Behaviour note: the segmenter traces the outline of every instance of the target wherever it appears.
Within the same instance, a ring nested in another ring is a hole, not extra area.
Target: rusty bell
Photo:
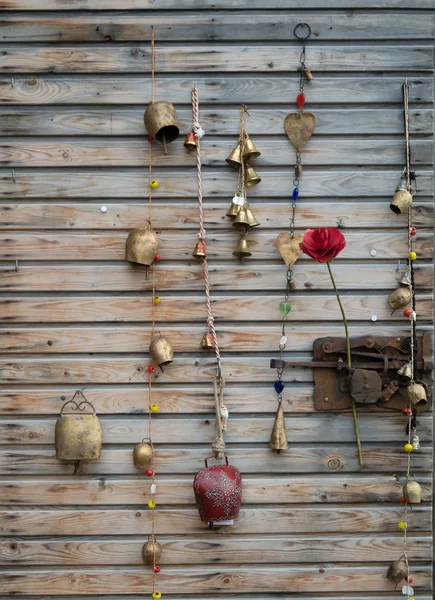
[[[205,522],[214,523],[236,519],[239,514],[242,496],[242,478],[239,470],[233,466],[228,464],[228,458],[225,456],[226,464],[222,465],[208,466],[208,460],[214,457],[208,457],[205,461],[205,468],[198,472],[194,479],[193,486],[197,505],[201,520]]]

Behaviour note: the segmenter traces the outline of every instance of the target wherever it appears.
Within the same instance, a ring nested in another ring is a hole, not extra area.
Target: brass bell
[[[242,152],[240,144],[238,144],[232,151],[228,157],[226,158],[226,162],[235,168],[239,168],[242,164]]]
[[[159,334],[152,339],[150,343],[149,349],[149,353],[152,361],[156,364],[162,369],[163,366],[169,364],[173,361],[173,348],[171,342]]]
[[[407,213],[412,204],[413,199],[411,193],[407,190],[401,189],[396,191],[390,205],[390,209],[397,215]]]
[[[245,233],[242,233],[236,248],[232,254],[237,257],[243,260],[244,257],[248,257],[252,255],[253,254],[249,251]]]
[[[396,290],[389,296],[388,301],[392,309],[394,310],[406,307],[411,302],[412,298],[412,294],[410,289],[402,287]]]
[[[60,460],[74,461],[99,459],[103,441],[103,433],[101,424],[96,414],[93,406],[85,397],[81,391],[77,391],[74,395],[72,399],[65,402],[63,405],[55,426],[55,436],[56,458]],[[79,411],[74,414],[64,414],[64,409],[69,404],[73,405],[72,411]],[[92,414],[78,414],[85,410],[86,404],[92,408]],[[78,405],[74,399],[78,393],[85,399]]]
[[[206,349],[210,349],[214,347],[213,338],[212,334],[210,332],[206,332],[203,336],[200,343],[200,347]]]
[[[248,220],[249,224],[250,227],[253,228],[259,226],[260,224],[255,218],[249,206],[249,204],[246,204],[245,207],[246,216]]]
[[[401,277],[399,280],[399,282],[401,285],[410,286],[412,285],[411,276],[410,272],[407,270]]]
[[[406,363],[406,364],[399,368],[397,372],[398,375],[405,379],[411,380],[412,376],[412,367],[410,363]]]
[[[247,165],[245,171],[245,183],[247,187],[252,187],[260,183],[261,179],[255,171],[251,166]]]
[[[206,248],[205,241],[203,240],[199,240],[196,244],[193,252],[193,256],[197,258],[201,258],[206,257]]]
[[[422,384],[418,383],[415,383],[408,385],[407,390],[408,395],[408,399],[410,403],[413,407],[417,407],[419,408],[424,407],[427,403],[427,393],[425,388]]]
[[[277,411],[271,435],[269,443],[270,448],[277,451],[278,453],[282,450],[288,449],[288,441],[285,423],[283,407],[280,401]]]
[[[233,227],[239,228],[243,228],[251,226],[250,225],[250,221],[248,217],[246,209],[248,205],[245,202],[245,205],[241,207],[237,214],[233,223]]]
[[[142,470],[146,469],[150,463],[152,459],[153,455],[153,450],[152,445],[143,441],[134,447],[133,452],[133,460],[135,467]]]
[[[243,150],[243,160],[248,161],[248,160],[256,158],[260,156],[261,154],[257,149],[251,139],[250,140],[249,136],[245,142]]]
[[[388,383],[384,388],[380,394],[379,399],[385,402],[389,401],[399,389],[399,385],[397,381],[393,380]]]
[[[155,541],[149,541],[143,545],[142,550],[142,558],[144,565],[152,565],[157,564],[160,560],[162,553],[162,547],[160,543],[154,540]]]
[[[189,132],[186,137],[184,143],[184,147],[189,151],[190,151],[198,147],[198,139],[194,133],[193,132]]]
[[[179,132],[179,123],[175,108],[172,104],[166,101],[160,101],[149,104],[144,115],[144,121],[148,134],[155,139],[163,144],[166,150],[166,143],[169,143],[177,139]]]
[[[387,579],[393,583],[397,584],[405,578],[408,574],[408,567],[405,561],[401,559],[399,560],[393,561],[389,567],[387,573]]]
[[[312,72],[310,70],[306,69],[305,68],[304,73],[305,78],[307,81],[311,81],[313,78]]]
[[[149,220],[146,228],[137,228],[131,231],[126,241],[125,256],[126,260],[135,264],[139,264],[150,267],[153,262],[158,249],[158,236],[152,229]]]
[[[412,504],[421,503],[422,497],[422,488],[417,481],[408,481],[403,487],[403,495],[407,503]]]
[[[241,206],[233,202],[232,203],[229,209],[226,214],[226,216],[231,217],[236,217],[241,208]]]

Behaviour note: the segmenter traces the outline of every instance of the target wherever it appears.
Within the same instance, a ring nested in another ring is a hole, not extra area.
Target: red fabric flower
[[[328,262],[335,258],[346,246],[346,241],[344,236],[337,228],[321,228],[313,230],[308,228],[305,232],[301,246],[301,250],[306,254],[318,261],[323,263]]]

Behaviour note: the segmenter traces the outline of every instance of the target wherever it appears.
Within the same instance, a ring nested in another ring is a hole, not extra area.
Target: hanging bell
[[[235,218],[234,222],[233,223],[233,227],[240,228],[245,228],[250,226],[250,221],[248,217],[247,210],[248,205],[246,202],[245,205],[241,207]]]
[[[260,183],[261,179],[255,171],[251,166],[247,165],[245,171],[245,183],[247,187],[252,187]]]
[[[205,241],[203,240],[199,240],[196,244],[193,252],[193,256],[197,258],[202,258],[206,257],[206,248]]]
[[[250,208],[249,204],[246,204],[245,207],[246,217],[249,223],[249,227],[253,228],[259,226],[260,224],[255,218]]]
[[[173,348],[171,342],[159,334],[152,339],[150,343],[149,349],[149,353],[152,361],[156,364],[162,369],[163,366],[169,364],[173,361]]]
[[[179,123],[175,108],[172,104],[166,101],[160,101],[149,104],[144,115],[144,123],[148,133],[152,137],[165,145],[177,139],[179,132]]]
[[[143,441],[134,447],[133,452],[133,460],[135,467],[142,470],[146,469],[150,463],[152,459],[153,455],[153,450],[152,445]]]
[[[248,257],[252,255],[248,248],[248,242],[247,244],[246,234],[242,234],[236,247],[236,248],[232,254],[236,257],[241,258],[239,259],[243,260],[243,258]]]
[[[153,565],[153,566],[159,562],[162,554],[162,547],[160,543],[156,541],[149,541],[143,545],[142,550],[142,558],[144,565]]]
[[[410,363],[407,363],[398,369],[397,374],[404,379],[411,380],[412,376],[412,367]]]
[[[427,402],[427,393],[425,388],[422,384],[418,383],[415,383],[408,385],[407,390],[409,403],[414,407],[422,408],[422,407],[426,406]]]
[[[210,349],[214,347],[213,338],[212,334],[210,332],[206,332],[203,336],[200,343],[200,347],[206,349]]]
[[[210,457],[205,460],[205,468],[198,472],[195,476],[193,486],[197,505],[201,520],[210,523],[216,523],[236,519],[239,514],[242,496],[242,478],[239,470],[233,466],[228,464],[228,458],[225,457],[226,464],[208,467],[208,461]]]
[[[255,158],[259,157],[261,154],[257,149],[251,139],[248,137],[245,142],[243,150],[243,160],[248,161]]]
[[[390,305],[393,310],[403,308],[409,305],[412,299],[412,294],[410,289],[401,287],[397,289],[389,296],[388,301]]]
[[[238,144],[226,159],[226,162],[235,168],[239,168],[242,164],[242,152],[240,144]]]
[[[312,72],[310,70],[306,69],[305,68],[304,73],[305,78],[307,81],[311,81],[313,78]]]
[[[417,481],[408,481],[403,487],[403,495],[407,503],[412,504],[421,503],[422,497],[422,488]]]
[[[152,229],[150,222],[148,221],[146,228],[137,228],[131,231],[127,238],[125,250],[125,257],[127,261],[135,264],[139,264],[150,267],[153,262],[158,249],[158,236]]]
[[[408,574],[408,567],[405,561],[401,559],[396,561],[392,562],[388,569],[387,574],[387,579],[393,583],[397,584],[405,578]]]
[[[190,151],[198,147],[198,139],[195,134],[194,132],[189,132],[186,137],[184,143],[184,147],[189,151]]]
[[[233,202],[232,203],[229,209],[226,214],[226,216],[231,217],[236,217],[241,208],[241,206]]]
[[[283,407],[280,401],[277,411],[271,435],[269,443],[270,448],[277,451],[278,453],[282,450],[288,449],[288,441],[286,428],[285,423]]]
[[[401,277],[399,280],[400,285],[411,286],[412,284],[410,271],[407,270]]]
[[[401,189],[396,191],[393,197],[392,201],[390,205],[390,209],[397,215],[407,213],[412,204],[413,199],[411,193],[407,190]]]
[[[78,405],[73,399],[66,401],[63,405],[55,426],[55,436],[56,458],[60,460],[74,461],[99,459],[103,441],[103,433],[101,424],[95,412],[93,405],[80,393],[85,399]],[[79,411],[74,414],[64,414],[64,409],[69,404],[73,405],[72,411]],[[92,408],[92,414],[80,414],[85,410],[86,404]]]

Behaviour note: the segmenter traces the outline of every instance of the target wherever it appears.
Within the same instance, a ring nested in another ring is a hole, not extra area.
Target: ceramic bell
[[[194,479],[193,486],[197,505],[201,520],[210,523],[216,523],[236,519],[239,514],[242,496],[242,480],[241,475],[238,469],[228,464],[228,458],[225,456],[226,464],[208,467],[208,460],[214,457],[210,457],[205,460],[205,468],[197,473]]]
[[[93,405],[86,399],[79,404],[72,400],[67,401],[63,405],[55,426],[55,436],[56,458],[60,460],[72,461],[89,460],[99,459],[103,441],[103,433],[101,424],[95,412]],[[64,414],[64,410],[69,403],[73,405],[72,411],[79,411],[72,414]],[[92,414],[82,414],[87,405],[92,408]]]

